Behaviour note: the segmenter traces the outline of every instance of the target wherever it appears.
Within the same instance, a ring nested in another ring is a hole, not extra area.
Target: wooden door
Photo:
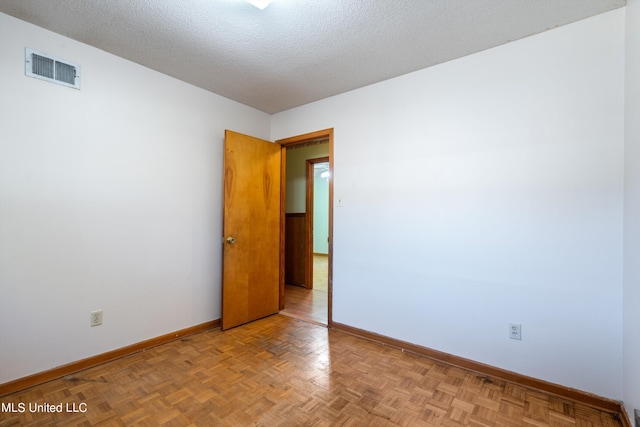
[[[224,198],[222,308],[222,329],[231,328],[278,312],[279,306],[281,186],[280,175],[281,149],[280,145],[227,130],[225,134],[224,167]]]

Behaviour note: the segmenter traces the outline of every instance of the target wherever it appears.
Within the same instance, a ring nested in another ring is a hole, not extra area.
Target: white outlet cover
[[[518,340],[522,340],[521,325],[522,324],[510,323],[509,326],[509,336],[511,339]]]
[[[102,325],[103,317],[103,315],[102,310],[95,310],[90,313],[90,327]]]

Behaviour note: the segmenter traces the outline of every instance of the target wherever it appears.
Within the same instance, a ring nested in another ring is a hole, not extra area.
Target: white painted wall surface
[[[268,139],[271,119],[268,115],[0,13],[0,383],[8,381],[220,317],[222,151],[225,128]],[[81,91],[70,89],[24,76],[24,47],[32,48],[82,65]],[[89,311],[104,309],[104,325],[89,328]]]
[[[334,207],[333,321],[339,322],[614,399],[622,397],[622,240],[624,103],[624,10],[617,10],[500,47],[274,115],[272,119],[272,140],[332,127],[335,132],[335,200],[342,197],[343,207]],[[522,342],[508,339],[508,322],[522,323]],[[367,177],[372,169],[380,172],[379,182],[373,187]]]
[[[624,350],[624,391],[623,400],[632,420],[633,409],[640,409],[640,0],[628,0],[626,10],[626,72],[625,147],[625,187],[624,198],[625,202],[624,221],[624,330],[623,336]]]
[[[286,188],[285,209],[286,213],[306,213],[306,160],[313,159],[329,156],[329,152],[328,143],[316,145],[308,146],[299,148],[287,149],[286,158]]]

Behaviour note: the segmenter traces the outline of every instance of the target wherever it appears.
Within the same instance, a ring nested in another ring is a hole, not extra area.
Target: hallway
[[[281,310],[280,313],[287,316],[323,325],[327,325],[328,319],[328,257],[321,255],[314,255],[313,277],[313,290],[308,290],[300,286],[292,285],[285,285],[285,309]]]

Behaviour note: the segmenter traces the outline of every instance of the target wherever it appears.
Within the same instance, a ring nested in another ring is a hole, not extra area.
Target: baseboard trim
[[[36,385],[59,378],[108,362],[142,351],[179,339],[183,337],[215,328],[220,326],[220,319],[217,319],[146,340],[130,345],[67,364],[45,371],[11,381],[6,383],[0,384],[0,397],[17,392]]]
[[[352,335],[387,346],[403,350],[441,362],[485,375],[501,379],[505,381],[535,389],[571,400],[576,401],[607,412],[618,414],[624,427],[631,427],[630,421],[622,403],[579,390],[538,379],[447,353],[389,337],[336,322],[332,322],[331,329]]]

